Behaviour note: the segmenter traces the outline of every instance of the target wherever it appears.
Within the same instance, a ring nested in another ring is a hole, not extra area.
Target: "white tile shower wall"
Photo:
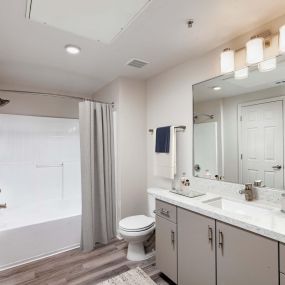
[[[18,207],[26,203],[35,203],[50,200],[69,199],[80,198],[80,158],[79,135],[79,127],[77,119],[66,119],[28,116],[8,115],[2,114],[0,118],[0,187],[2,191],[0,198],[0,202],[7,202],[9,207]]]

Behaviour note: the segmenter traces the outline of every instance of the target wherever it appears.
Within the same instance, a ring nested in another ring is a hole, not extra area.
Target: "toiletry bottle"
[[[181,191],[186,192],[188,189],[189,191],[190,185],[190,181],[188,177],[187,177],[185,172],[184,172],[181,177],[180,180],[180,185]]]
[[[173,177],[175,178],[172,180],[172,190],[175,191],[179,191],[180,189],[180,182],[178,177],[177,174]]]

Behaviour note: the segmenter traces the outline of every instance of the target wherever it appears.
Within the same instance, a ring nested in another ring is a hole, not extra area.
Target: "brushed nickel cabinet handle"
[[[164,215],[162,216],[170,217],[169,212],[168,210],[164,210],[162,207],[160,210],[160,214]]]
[[[222,248],[223,246],[223,239],[224,239],[222,231],[219,230],[219,248]]]
[[[219,239],[218,243],[220,250],[221,248],[222,254],[223,256],[224,242],[224,237],[223,232],[219,230]]]
[[[171,242],[173,247],[175,247],[175,233],[172,229],[171,231]]]
[[[212,246],[213,240],[213,231],[212,227],[208,226],[208,239]]]

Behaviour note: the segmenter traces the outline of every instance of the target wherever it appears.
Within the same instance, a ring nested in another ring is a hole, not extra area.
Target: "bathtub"
[[[4,270],[12,267],[36,260],[65,251],[79,247],[81,234],[81,203],[79,199],[76,200],[63,200],[47,201],[44,203],[33,205],[24,205],[20,207],[9,207],[5,209],[0,209],[0,270]]]

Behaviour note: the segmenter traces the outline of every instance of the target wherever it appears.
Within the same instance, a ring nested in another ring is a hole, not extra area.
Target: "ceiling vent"
[[[128,63],[127,61],[127,65],[133,67],[141,69],[142,68],[146,65],[150,63],[147,62],[142,60],[136,59],[131,59]]]

